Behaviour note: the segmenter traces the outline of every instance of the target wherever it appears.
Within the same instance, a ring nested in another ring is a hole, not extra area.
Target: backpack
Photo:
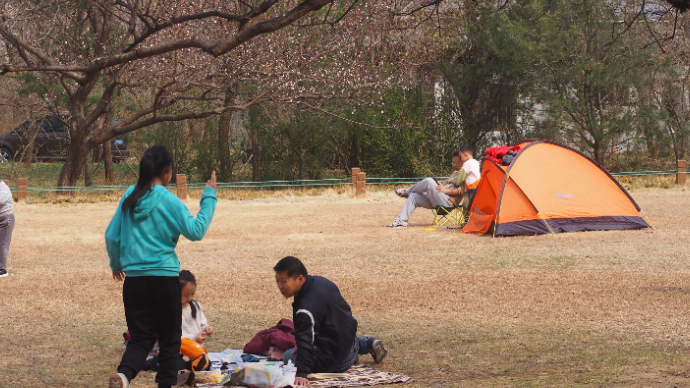
[[[192,371],[201,371],[210,369],[211,364],[207,356],[207,350],[200,344],[188,338],[182,338],[180,351],[185,361],[191,361],[191,365]]]

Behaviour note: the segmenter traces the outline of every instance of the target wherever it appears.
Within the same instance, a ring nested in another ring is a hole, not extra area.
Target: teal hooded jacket
[[[127,276],[163,276],[174,277],[179,276],[180,263],[174,250],[181,234],[191,241],[201,240],[207,231],[212,219],[217,202],[216,189],[206,186],[200,201],[201,208],[196,217],[192,216],[184,203],[175,195],[163,186],[155,185],[142,197],[131,215],[122,212],[122,204],[136,186],[131,186],[123,196],[105,234],[106,246],[110,261],[110,266],[113,272],[124,271]]]

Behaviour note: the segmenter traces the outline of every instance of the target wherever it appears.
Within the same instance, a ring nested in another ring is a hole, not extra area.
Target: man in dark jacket
[[[295,257],[289,256],[280,260],[274,268],[277,285],[282,295],[286,298],[294,297],[293,308],[293,319],[295,326],[296,348],[286,351],[283,358],[285,364],[291,359],[297,368],[295,386],[310,385],[306,375],[313,373],[339,373],[347,371],[355,362],[358,354],[371,354],[377,364],[387,356],[387,351],[382,341],[372,337],[356,338],[357,321],[352,315],[349,304],[342,297],[337,286],[328,279],[317,276],[309,276],[303,263]]]

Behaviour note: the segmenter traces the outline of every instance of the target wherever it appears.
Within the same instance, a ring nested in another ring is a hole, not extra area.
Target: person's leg
[[[408,198],[411,193],[425,194],[430,187],[434,188],[439,184],[432,178],[425,178],[415,184],[411,186],[406,189],[395,189],[395,193],[399,196]]]
[[[428,183],[425,185],[426,189],[425,194],[429,200],[431,204],[431,208],[435,208],[439,205],[447,206],[451,206],[449,198],[447,194],[442,193],[437,190],[437,185],[432,179],[431,182],[435,184]]]
[[[132,381],[143,367],[143,365],[149,352],[155,343],[157,334],[156,320],[150,287],[148,283],[152,277],[126,277],[123,286],[123,298],[126,320],[131,337],[129,341],[117,371],[125,376],[128,381]]]
[[[434,188],[438,185],[434,179],[430,178],[425,178],[407,189],[406,190],[407,194],[416,193],[422,194],[426,194],[429,188]]]
[[[355,344],[357,352],[357,354],[362,355],[369,354],[369,346],[367,342],[368,338],[369,337],[356,337],[355,340]]]
[[[406,190],[408,194],[417,193],[426,195],[430,202],[432,207],[428,208],[434,208],[439,205],[450,206],[449,196],[437,190],[438,184],[434,179],[430,178],[426,178]]]
[[[158,360],[159,368],[155,380],[158,384],[160,388],[166,388],[177,384],[177,375],[179,364],[179,358],[181,343],[181,319],[182,314],[181,309],[181,294],[179,281],[179,277],[155,277],[156,292],[154,298],[156,305],[155,309],[158,338],[160,350]]]
[[[355,342],[358,355],[371,354],[374,359],[374,363],[380,363],[387,355],[387,350],[385,346],[381,340],[377,338],[373,337],[356,337]]]
[[[471,210],[471,209],[476,192],[476,190],[472,191],[470,191],[466,193],[463,199],[462,208],[463,206],[463,214],[466,222],[468,218]]]
[[[375,364],[381,363],[386,356],[388,352],[382,340],[374,337],[365,337],[364,340],[368,352],[373,358]]]
[[[415,193],[410,193],[399,215],[396,220],[401,222],[406,225],[413,211],[418,207],[422,207],[430,209],[433,207],[427,196],[423,194]]]
[[[0,220],[0,270],[6,270],[2,273],[6,273],[7,267],[7,259],[13,230],[15,222],[14,214],[10,213],[10,214]]]
[[[345,358],[343,362],[338,365],[331,371],[326,371],[326,373],[341,373],[345,372],[351,368],[357,360],[357,356],[358,352],[357,347],[357,337],[355,343],[352,348],[352,349]]]
[[[287,350],[286,350],[283,355],[283,362],[286,366],[288,363],[288,361],[292,361],[292,365],[296,365],[297,358],[297,354],[295,352],[295,348],[291,348]]]

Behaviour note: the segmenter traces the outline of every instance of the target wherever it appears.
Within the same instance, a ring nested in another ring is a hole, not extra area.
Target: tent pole
[[[645,211],[640,210],[640,212],[648,223],[652,228],[652,229],[656,229],[649,218],[647,216],[644,212]]]
[[[551,233],[552,235],[555,234],[546,220],[540,212],[537,213],[539,216],[544,222]]]

